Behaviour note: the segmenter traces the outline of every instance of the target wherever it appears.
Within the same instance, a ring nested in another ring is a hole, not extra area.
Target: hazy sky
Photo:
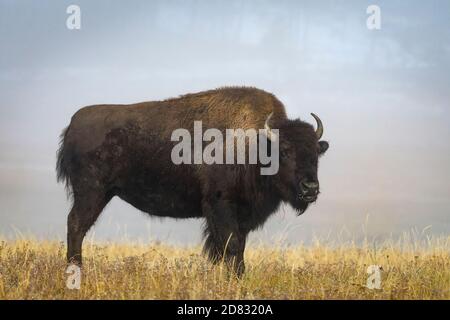
[[[63,238],[69,205],[62,185],[56,185],[54,166],[59,133],[68,124],[72,114],[82,106],[99,103],[127,103],[164,98],[226,85],[244,85],[255,86],[274,93],[285,105],[290,118],[298,117],[311,122],[310,111],[319,114],[325,125],[325,138],[330,141],[330,149],[322,159],[319,173],[322,189],[320,200],[301,217],[296,217],[288,206],[270,220],[261,231],[252,235],[252,240],[270,242],[284,234],[288,243],[309,242],[314,234],[336,236],[342,234],[359,239],[364,234],[381,239],[391,234],[395,236],[414,227],[435,234],[450,234],[450,2],[446,1],[147,1],[0,1],[0,235],[34,234],[40,237]],[[115,198],[102,215],[94,229],[96,239],[134,238],[157,239],[174,243],[199,243],[201,222],[150,218]],[[72,3],[81,7],[81,30],[66,29],[66,9]],[[381,30],[368,30],[366,7],[376,3],[381,9]]]

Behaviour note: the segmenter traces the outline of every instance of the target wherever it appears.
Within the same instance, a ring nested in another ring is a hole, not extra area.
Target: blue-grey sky
[[[289,243],[309,242],[314,233],[321,235],[344,233],[358,239],[365,233],[372,237],[382,238],[415,228],[436,234],[450,234],[450,228],[450,1],[255,1],[32,1],[0,0],[0,235],[7,236],[21,232],[49,238],[64,238],[66,217],[69,207],[63,187],[55,182],[54,165],[59,133],[69,122],[72,114],[82,106],[99,103],[129,103],[170,97],[226,85],[245,85],[258,87],[274,93],[285,104],[289,117],[312,121],[309,112],[319,113],[325,125],[325,138],[330,141],[330,151],[321,159],[320,175],[322,193],[318,202],[301,217],[296,217],[287,206],[270,220],[262,230],[252,235],[252,239],[269,242],[283,235]],[[175,243],[199,243],[201,222],[149,218],[115,198],[102,215],[94,230],[97,239],[118,239],[127,234],[129,238],[157,239]],[[66,29],[66,9],[71,3],[81,7],[81,30]],[[366,9],[373,3],[381,8],[381,30],[368,30]]]

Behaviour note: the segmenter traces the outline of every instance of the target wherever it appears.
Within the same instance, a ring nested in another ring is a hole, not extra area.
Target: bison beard
[[[68,217],[67,258],[70,263],[81,264],[83,238],[109,201],[116,196],[148,214],[163,217],[183,218],[196,217],[205,219],[205,242],[204,249],[213,263],[224,261],[240,276],[244,271],[244,252],[246,239],[249,232],[263,225],[269,216],[284,202],[291,204],[299,214],[303,213],[311,202],[316,201],[319,190],[317,175],[318,157],[328,149],[328,142],[319,141],[323,131],[321,120],[313,114],[318,124],[317,130],[304,121],[287,119],[284,106],[274,95],[258,89],[232,87],[185,95],[178,98],[127,105],[99,105],[82,108],[73,116],[70,124],[61,136],[61,143],[57,158],[57,181],[65,181],[67,189],[73,199],[73,205]],[[171,135],[174,130],[180,128],[193,128],[194,121],[202,120],[204,128],[217,128],[223,132],[227,129],[270,129],[265,121],[271,113],[270,127],[279,129],[280,167],[278,173],[272,176],[260,175],[260,164],[188,165],[174,165],[170,157],[172,148]]]

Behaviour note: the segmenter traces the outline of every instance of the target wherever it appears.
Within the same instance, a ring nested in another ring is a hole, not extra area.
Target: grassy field
[[[85,242],[84,249],[85,256],[80,290],[70,290],[66,288],[65,243],[31,240],[0,241],[0,299],[259,299],[450,299],[450,237],[430,240],[424,242],[406,241],[390,243],[377,247],[367,244],[358,247],[354,245],[325,245],[318,243],[312,246],[301,246],[282,248],[260,247],[250,246],[246,252],[247,272],[241,281],[230,275],[224,266],[213,266],[202,256],[200,247],[182,248],[156,244],[120,244]],[[368,289],[366,285],[368,276],[367,269],[370,264],[382,266],[381,289]]]

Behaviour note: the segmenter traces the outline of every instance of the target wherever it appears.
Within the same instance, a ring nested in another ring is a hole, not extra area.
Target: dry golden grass
[[[202,255],[200,247],[184,248],[155,244],[150,245],[136,244],[104,244],[85,241],[84,250],[85,256],[80,290],[70,290],[66,288],[65,243],[28,240],[0,241],[0,299],[450,299],[450,237],[429,240],[422,244],[412,241],[389,243],[377,248],[371,245],[355,246],[350,244],[333,246],[317,244],[310,247],[299,246],[283,248],[249,247],[246,252],[247,271],[243,279],[239,280],[230,275],[224,267],[211,265]],[[366,268],[372,264],[381,265],[383,269],[381,290],[365,288],[367,278]]]

